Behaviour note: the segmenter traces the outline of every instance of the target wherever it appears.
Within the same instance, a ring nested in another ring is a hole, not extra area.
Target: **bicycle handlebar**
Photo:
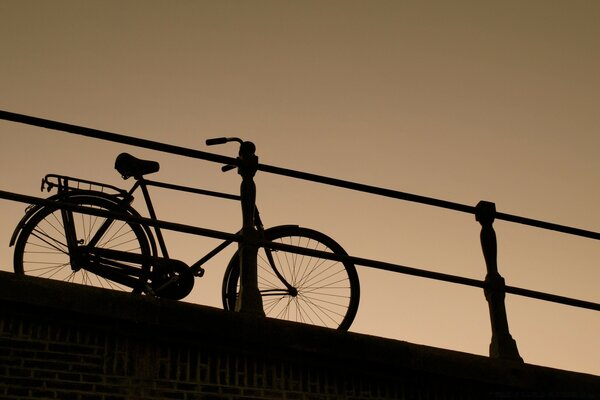
[[[226,143],[233,141],[239,142],[241,144],[244,142],[240,139],[236,137],[222,137],[218,138],[206,139],[206,145],[210,146],[214,145],[218,145]]]
[[[244,157],[253,156],[256,149],[255,145],[251,142],[243,141],[242,139],[235,137],[221,137],[217,138],[206,139],[206,145],[210,146],[223,144],[234,141],[240,143],[240,150],[238,160]],[[228,171],[239,166],[236,165],[225,165],[220,169],[224,172]]]

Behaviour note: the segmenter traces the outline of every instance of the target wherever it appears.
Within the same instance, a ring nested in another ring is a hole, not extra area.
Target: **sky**
[[[256,143],[259,162],[475,206],[480,200],[495,202],[498,211],[599,232],[600,102],[600,3],[596,1],[335,1],[70,1],[4,0],[0,2],[0,109],[231,156],[238,152],[235,145],[206,149],[205,138],[234,135]],[[328,233],[352,255],[483,280],[486,270],[479,242],[479,225],[471,215],[258,172],[257,201],[265,225],[298,224]],[[360,267],[361,303],[351,331],[487,356],[492,331],[483,290]],[[220,171],[219,165],[0,120],[0,189],[40,197],[40,179],[47,173],[67,174],[127,187],[113,168],[115,156],[123,151],[162,163],[156,179],[231,193],[239,191],[239,175]],[[598,241],[497,221],[498,269],[509,285],[599,302],[600,248]],[[600,313],[507,294],[506,304],[510,330],[526,363],[600,375]],[[160,219],[234,232],[241,226],[241,212],[234,202],[159,191],[153,194]],[[213,260],[186,301],[220,308],[220,284],[231,250]],[[12,271],[12,249],[7,245],[13,229],[23,214],[25,204],[0,200],[0,270]],[[214,240],[171,233],[167,238],[172,256],[190,264],[217,244]]]

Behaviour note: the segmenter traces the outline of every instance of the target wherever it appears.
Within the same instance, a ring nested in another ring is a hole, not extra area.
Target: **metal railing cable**
[[[364,184],[299,171],[262,164],[258,164],[258,169],[265,172],[306,180],[382,196],[392,198],[438,207],[470,214],[476,214],[476,207],[454,202],[408,193]],[[582,229],[567,226],[504,213],[497,212],[495,216],[496,219],[540,228],[593,239],[600,240],[600,233]]]
[[[354,264],[377,269],[430,279],[479,288],[484,288],[488,285],[485,281],[423,269],[411,267],[364,258],[350,256],[338,255],[322,251],[298,247],[281,243],[266,242],[262,242],[261,246],[267,247],[272,249],[286,251],[301,254],[307,256],[320,257],[342,262],[350,262]],[[512,294],[581,308],[600,311],[600,303],[596,303],[588,301],[562,296],[511,286],[505,286],[505,291]]]
[[[4,111],[0,110],[0,119],[61,131],[83,136],[125,144],[154,150],[223,164],[238,165],[238,159],[207,152],[124,135],[31,116]],[[258,164],[258,170],[265,172],[363,192],[457,211],[472,214],[476,214],[476,207],[459,203],[383,188],[349,181],[265,164]],[[600,233],[539,220],[498,212],[494,218],[511,222],[593,239],[600,240]]]
[[[69,133],[128,145],[169,153],[192,158],[201,159],[217,163],[238,165],[238,160],[234,158],[198,150],[163,143],[110,132],[41,118],[4,111],[0,110],[0,119],[16,122]]]

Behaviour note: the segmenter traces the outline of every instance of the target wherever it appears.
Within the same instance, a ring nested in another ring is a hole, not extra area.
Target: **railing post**
[[[255,210],[256,188],[253,178],[257,170],[258,162],[258,158],[255,154],[255,145],[251,142],[243,142],[240,147],[239,156],[240,163],[238,171],[242,177],[242,181],[240,189],[241,203],[243,221],[242,234],[243,238],[239,245],[240,273],[240,291],[236,305],[236,311],[251,314],[258,316],[265,316],[261,296],[258,288],[257,275],[257,259],[259,235],[254,223]]]
[[[476,219],[481,225],[481,230],[480,239],[487,270],[484,293],[488,304],[490,315],[492,334],[492,338],[490,346],[490,357],[495,358],[519,361],[523,361],[519,354],[515,340],[510,335],[505,305],[505,283],[504,278],[498,273],[497,258],[497,243],[496,234],[493,227],[496,212],[495,203],[484,201],[480,201],[476,207]]]

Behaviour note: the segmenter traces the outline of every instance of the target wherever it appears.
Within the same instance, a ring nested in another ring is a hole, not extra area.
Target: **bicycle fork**
[[[298,290],[288,282],[278,269],[273,256],[273,251],[267,247],[263,247],[269,264],[271,268],[276,276],[283,284],[286,287],[287,291],[285,294],[294,297],[298,296]],[[260,239],[264,241],[265,237],[264,233],[264,229],[258,208],[255,208],[255,216],[254,220]],[[273,296],[281,295],[282,294],[280,289],[269,289],[260,291],[262,296],[268,295]]]
[[[283,283],[287,290],[284,294],[294,297],[298,296],[298,290],[287,281],[276,266],[272,253],[272,250],[265,247],[264,249],[269,263],[273,271],[279,280]],[[268,295],[275,296],[283,294],[279,289],[262,290],[261,293],[263,296]]]

